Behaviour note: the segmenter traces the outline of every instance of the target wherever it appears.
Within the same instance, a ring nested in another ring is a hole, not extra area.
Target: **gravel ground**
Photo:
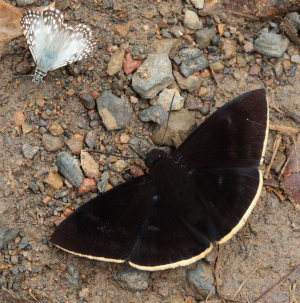
[[[84,23],[92,28],[98,46],[91,58],[48,73],[45,83],[38,86],[30,81],[35,66],[23,36],[6,46],[0,62],[1,79],[0,86],[0,224],[0,302],[71,302],[119,302],[145,302],[192,303],[202,301],[216,282],[225,303],[230,301],[245,280],[236,297],[241,302],[252,302],[276,283],[299,263],[300,256],[299,211],[279,187],[265,187],[257,205],[247,223],[230,241],[216,249],[202,261],[188,267],[151,273],[141,272],[122,265],[93,261],[62,252],[48,242],[56,225],[83,203],[98,194],[143,173],[145,166],[141,159],[121,159],[117,157],[85,153],[83,149],[95,149],[125,156],[134,155],[129,146],[133,146],[143,156],[159,142],[167,120],[170,101],[175,91],[179,91],[174,102],[170,125],[165,141],[170,146],[178,146],[190,132],[217,108],[243,92],[262,87],[267,90],[270,101],[270,124],[300,128],[299,83],[299,48],[284,35],[279,25],[281,20],[251,22],[230,15],[222,9],[202,8],[202,1],[145,1],[62,1],[57,2],[57,8],[62,11],[68,24]],[[297,302],[292,298],[300,298],[300,274],[294,274],[293,278],[288,279],[258,302]],[[282,141],[271,170],[271,180],[277,180],[296,135],[282,131]],[[277,131],[271,131],[264,166],[269,164]],[[43,5],[41,1],[35,1],[34,6]],[[215,298],[210,302],[222,302]]]

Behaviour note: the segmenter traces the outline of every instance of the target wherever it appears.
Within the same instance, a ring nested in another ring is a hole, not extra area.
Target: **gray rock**
[[[185,31],[183,26],[179,25],[175,25],[170,28],[170,32],[177,38],[179,38],[183,35]]]
[[[130,122],[132,115],[132,109],[129,101],[123,98],[119,98],[107,90],[105,90],[102,94],[97,100],[97,106],[100,117],[101,116],[103,123],[108,130],[112,130],[121,129],[125,127]]]
[[[185,101],[185,108],[189,109],[190,110],[200,110],[203,106],[203,104],[200,98],[196,96],[192,95],[188,95]]]
[[[69,194],[70,194],[70,190],[68,189],[66,190],[59,191],[54,194],[54,198],[57,199],[61,199]]]
[[[200,88],[202,82],[201,78],[197,77],[196,75],[192,75],[186,78],[182,76],[179,72],[175,71],[174,70],[174,75],[176,79],[176,81],[178,85],[181,89],[187,90],[190,92],[192,92]]]
[[[87,94],[83,94],[80,98],[80,99],[85,107],[86,109],[90,110],[95,108],[96,106],[96,104],[94,98],[90,93],[85,93]]]
[[[182,61],[180,68],[181,73],[186,77],[187,77],[193,74],[194,72],[202,70],[208,67],[209,65],[208,61],[206,57],[200,49],[196,48],[186,48],[179,51],[179,55]]]
[[[278,34],[264,32],[260,34],[260,35],[255,41],[254,46],[254,50],[259,53],[272,57],[281,57],[286,50],[288,46],[289,42],[289,40]]]
[[[63,142],[61,138],[52,136],[53,135],[45,134],[44,134],[42,138],[43,146],[44,144],[45,149],[50,152],[55,152],[59,150],[63,147]]]
[[[204,48],[208,47],[211,41],[214,37],[216,34],[215,28],[213,27],[211,28],[205,28],[197,31],[196,34],[196,41],[200,49],[204,49]]]
[[[33,159],[35,155],[36,155],[39,150],[39,147],[37,146],[32,146],[29,144],[25,143],[22,147],[22,151],[25,158],[29,159]]]
[[[151,106],[148,108],[140,112],[139,115],[140,120],[144,122],[149,122],[151,121],[161,125],[166,121],[168,117],[168,113],[167,112],[162,106],[158,104],[158,105]]]
[[[85,138],[85,142],[87,146],[91,149],[93,149],[95,146],[97,138],[97,135],[95,131],[89,131],[86,136]]]
[[[83,180],[83,174],[80,168],[80,165],[78,160],[76,159],[70,154],[66,152],[62,152],[57,155],[57,158],[56,163],[58,167],[58,171],[73,185],[77,187],[79,187],[81,184]]]
[[[0,227],[0,249],[4,248],[7,244],[17,236],[19,232],[19,230],[18,228],[2,227],[4,226]]]
[[[211,266],[207,263],[203,261],[200,261],[195,269],[191,269],[187,270],[187,282],[189,286],[195,295],[198,300],[205,300],[210,291],[213,289],[214,285],[214,279],[213,272]],[[215,288],[212,292],[212,297],[216,297],[216,293]]]
[[[200,29],[202,28],[202,24],[199,19],[198,15],[193,11],[189,10],[188,9],[185,13],[184,18],[184,26],[187,28],[195,30]]]
[[[169,120],[168,128],[165,122],[162,126],[157,126],[154,130],[151,138],[154,144],[158,145],[161,144],[169,145],[177,147],[182,143],[191,132],[195,125],[195,119],[192,113],[185,109],[175,112],[171,112]],[[163,142],[162,141],[165,131],[166,133]],[[166,129],[167,127],[167,132]]]
[[[132,78],[132,88],[140,95],[144,98],[151,99],[155,97],[159,92],[170,85],[174,80],[172,73],[172,67],[171,62],[167,54],[163,53],[159,54],[150,54],[147,58],[139,68],[134,74]]]
[[[28,245],[29,243],[27,238],[25,237],[23,237],[18,244],[18,248],[21,249],[25,249]]]
[[[106,192],[105,191],[106,187],[108,183],[108,181],[110,177],[110,175],[108,171],[104,171],[101,176],[100,182],[98,182],[97,186],[100,193]]]
[[[17,4],[21,6],[29,5],[34,3],[38,0],[16,0]]]
[[[149,273],[147,272],[138,270],[131,267],[126,267],[118,273],[116,279],[120,281],[125,289],[127,289],[131,291],[140,291],[147,290],[149,286]]]
[[[65,281],[66,281],[68,286],[74,289],[75,289],[79,290],[80,288],[81,281],[79,272],[76,268],[71,265],[71,266],[68,267],[67,271],[68,275]]]

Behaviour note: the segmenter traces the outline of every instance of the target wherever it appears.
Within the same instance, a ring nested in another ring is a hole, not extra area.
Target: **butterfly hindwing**
[[[142,176],[134,179],[117,187],[112,190],[100,195],[86,203],[60,224],[52,235],[51,240],[54,244],[63,249],[74,254],[81,255],[92,259],[96,259],[105,261],[124,262],[128,257],[134,245],[141,227],[144,222],[150,206],[151,196],[148,185],[148,180],[146,176]]]

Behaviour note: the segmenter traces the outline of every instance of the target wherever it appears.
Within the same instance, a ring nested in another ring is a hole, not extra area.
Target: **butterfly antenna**
[[[168,116],[166,126],[164,133],[164,134],[160,143],[158,146],[159,147],[161,147],[167,132],[168,127],[171,113],[172,106],[173,104],[173,100],[174,102],[176,92],[175,92],[172,98],[170,105]]]
[[[128,147],[134,152],[134,153],[138,155],[140,159],[144,160],[144,157],[139,153],[131,146]]]
[[[84,151],[89,152],[96,153],[108,156],[114,156],[125,159],[133,159],[137,157],[128,156],[125,156],[117,154],[105,152],[103,152],[95,150],[86,150]]]

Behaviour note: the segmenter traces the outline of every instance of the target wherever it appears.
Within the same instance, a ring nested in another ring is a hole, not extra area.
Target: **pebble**
[[[220,73],[224,71],[224,65],[221,61],[217,61],[212,63],[211,62],[210,66],[213,71],[217,73]]]
[[[43,134],[42,140],[44,148],[48,151],[51,152],[55,152],[59,150],[63,147],[63,142],[61,138],[52,136],[52,135],[47,134]]]
[[[16,68],[16,72],[19,74],[23,75],[27,75],[32,72],[32,67],[29,62],[26,59],[17,64]]]
[[[66,190],[62,190],[55,193],[54,196],[55,199],[63,199],[61,198],[65,197],[70,194],[70,190],[68,189],[64,189]]]
[[[89,110],[94,109],[96,107],[96,103],[94,98],[92,94],[90,93],[86,93],[82,95],[81,94],[80,99],[85,108]]]
[[[33,128],[32,127],[32,126],[26,123],[23,123],[22,126],[22,130],[23,134],[27,134],[31,132]]]
[[[210,27],[212,28],[205,28],[197,31],[196,34],[196,39],[197,45],[199,48],[200,49],[204,49],[210,45],[211,40],[215,37],[216,33],[216,31],[214,27]]]
[[[93,149],[95,147],[97,138],[97,133],[94,131],[89,131],[86,136],[85,139],[85,144],[91,149]]]
[[[253,52],[254,48],[254,47],[253,43],[249,41],[245,41],[244,46],[244,47],[245,52]]]
[[[194,30],[200,29],[202,28],[202,24],[199,19],[198,15],[193,11],[189,10],[186,10],[184,17],[184,26],[187,28]]]
[[[28,246],[29,242],[27,238],[25,237],[23,237],[18,244],[18,248],[20,249],[24,249]]]
[[[97,184],[95,180],[94,179],[86,178],[85,178],[82,183],[79,187],[78,189],[78,193],[79,195],[83,195],[89,192],[97,192]]]
[[[159,99],[158,97],[157,103],[161,105],[167,112],[168,110],[169,112],[170,108],[172,102],[172,106],[171,110],[179,110],[182,108],[183,108],[184,103],[184,99],[176,89],[171,89],[165,88],[159,95]],[[173,99],[173,103],[172,101]]]
[[[192,75],[186,78],[182,76],[179,72],[175,71],[174,70],[174,75],[176,79],[178,86],[182,89],[187,90],[190,92],[192,92],[200,88],[202,81],[198,76],[194,75]]]
[[[132,115],[132,109],[130,103],[127,99],[123,98],[119,98],[107,90],[105,90],[102,94],[97,100],[97,106],[100,117],[101,116],[103,123],[108,130],[112,130],[121,129],[125,127],[130,122]]]
[[[172,67],[171,62],[167,54],[150,54],[135,73],[133,74],[132,79],[132,88],[140,95],[144,98],[149,99],[153,98],[162,90],[170,85],[174,80],[172,73]]]
[[[202,9],[204,6],[204,0],[190,0],[193,5],[196,9]]]
[[[148,289],[149,285],[149,272],[143,271],[138,270],[131,267],[126,267],[118,273],[116,278],[122,285],[125,289],[132,291],[143,291]]]
[[[16,111],[14,115],[14,120],[16,125],[19,126],[20,126],[25,122],[26,118],[24,114],[22,114],[24,113],[20,111]]]
[[[183,26],[179,25],[175,25],[170,28],[170,32],[177,38],[180,38],[185,32],[185,30]]]
[[[155,53],[164,53],[169,54],[172,50],[177,48],[181,45],[181,41],[179,39],[171,38],[166,38],[168,39],[155,40],[151,43],[151,47],[152,47]]]
[[[83,180],[83,174],[80,168],[79,161],[76,159],[70,154],[66,152],[62,152],[57,155],[56,165],[57,164],[59,172],[73,185],[77,187],[79,187]]]
[[[222,38],[222,46],[221,48],[224,54],[224,56],[223,54],[224,59],[230,59],[236,56],[236,50],[237,48],[236,41],[228,39],[229,38]]]
[[[40,190],[38,185],[33,181],[32,181],[29,186],[29,187],[33,193],[37,194]]]
[[[254,50],[257,52],[267,56],[274,57],[281,57],[286,50],[288,46],[289,42],[289,40],[278,34],[272,33],[264,32],[260,34],[260,36],[255,40],[254,45]]]
[[[66,279],[68,286],[74,289],[79,290],[80,288],[81,281],[79,272],[74,266],[70,265],[67,270],[68,275]]]
[[[54,122],[54,123],[51,124],[48,130],[49,130],[50,134],[53,136],[59,136],[63,134],[64,132],[64,130],[60,124]]]
[[[59,173],[50,171],[49,174],[42,180],[46,183],[52,188],[55,190],[56,190],[60,189],[63,185],[63,180],[60,174]]]
[[[127,144],[130,140],[130,136],[128,134],[124,133],[123,132],[120,136],[120,143],[125,144]]]
[[[106,71],[108,75],[112,76],[118,73],[122,68],[125,51],[124,49],[119,49],[121,50],[118,50],[112,54],[110,59],[108,63],[108,67]]]
[[[101,176],[100,182],[98,182],[97,187],[100,193],[102,193],[106,191],[106,187],[108,184],[108,182],[110,175],[108,171],[104,171]]]
[[[207,296],[213,288],[213,290],[211,295],[211,299],[216,297],[216,292],[214,288],[214,279],[213,272],[211,266],[207,263],[203,261],[200,261],[195,269],[188,269],[187,271],[187,275],[186,277],[188,284],[198,300],[205,300]]]
[[[87,152],[83,150],[82,150],[80,154],[80,158],[81,166],[86,176],[90,178],[95,178],[99,177],[100,173],[98,161],[97,163],[94,158]]]
[[[128,162],[124,161],[126,160],[119,159],[121,160],[117,160],[114,164],[113,162],[112,168],[114,171],[119,172],[119,173],[124,171],[128,166]]]
[[[17,228],[13,228],[2,226],[0,226],[0,249],[4,248],[7,244],[17,236],[19,232],[19,229]]]
[[[188,95],[185,101],[185,108],[189,109],[190,110],[199,110],[201,109],[203,105],[201,99],[198,97],[196,97],[192,95]]]
[[[66,144],[74,155],[80,155],[81,151],[83,148],[83,142],[81,140],[72,138],[66,141]]]
[[[251,67],[249,71],[249,75],[258,75],[260,73],[261,69],[262,68],[258,65],[256,64],[252,66]]]
[[[150,107],[140,112],[139,115],[140,120],[144,122],[151,122],[149,121],[156,123],[160,125],[164,124],[168,117],[168,113],[167,112],[161,105],[157,104],[157,105],[150,106]]]
[[[194,72],[202,70],[208,67],[209,65],[208,61],[206,57],[200,49],[196,48],[187,48],[180,50],[178,54],[182,61],[181,65],[180,66],[180,72],[186,77],[187,77],[193,74]]]
[[[25,158],[29,159],[33,159],[36,154],[38,153],[39,149],[39,147],[37,146],[33,146],[29,144],[25,143],[22,147],[22,151]]]
[[[154,143],[158,145],[163,144],[169,145],[177,147],[183,142],[190,133],[195,125],[195,119],[192,113],[186,109],[182,109],[182,110],[170,113],[170,115],[168,127],[166,131],[166,124],[160,125],[162,126],[157,126],[154,130],[151,138]],[[166,132],[163,142],[161,141],[165,132]]]
[[[295,63],[300,64],[300,55],[296,54],[297,55],[292,55],[291,58],[291,62]]]
[[[24,6],[32,4],[36,2],[38,0],[16,0],[17,4],[21,6]]]
[[[136,60],[132,57],[131,53],[127,53],[125,56],[123,63],[123,69],[124,73],[128,75],[128,74],[132,74],[134,72],[141,66],[142,62],[141,60]]]

